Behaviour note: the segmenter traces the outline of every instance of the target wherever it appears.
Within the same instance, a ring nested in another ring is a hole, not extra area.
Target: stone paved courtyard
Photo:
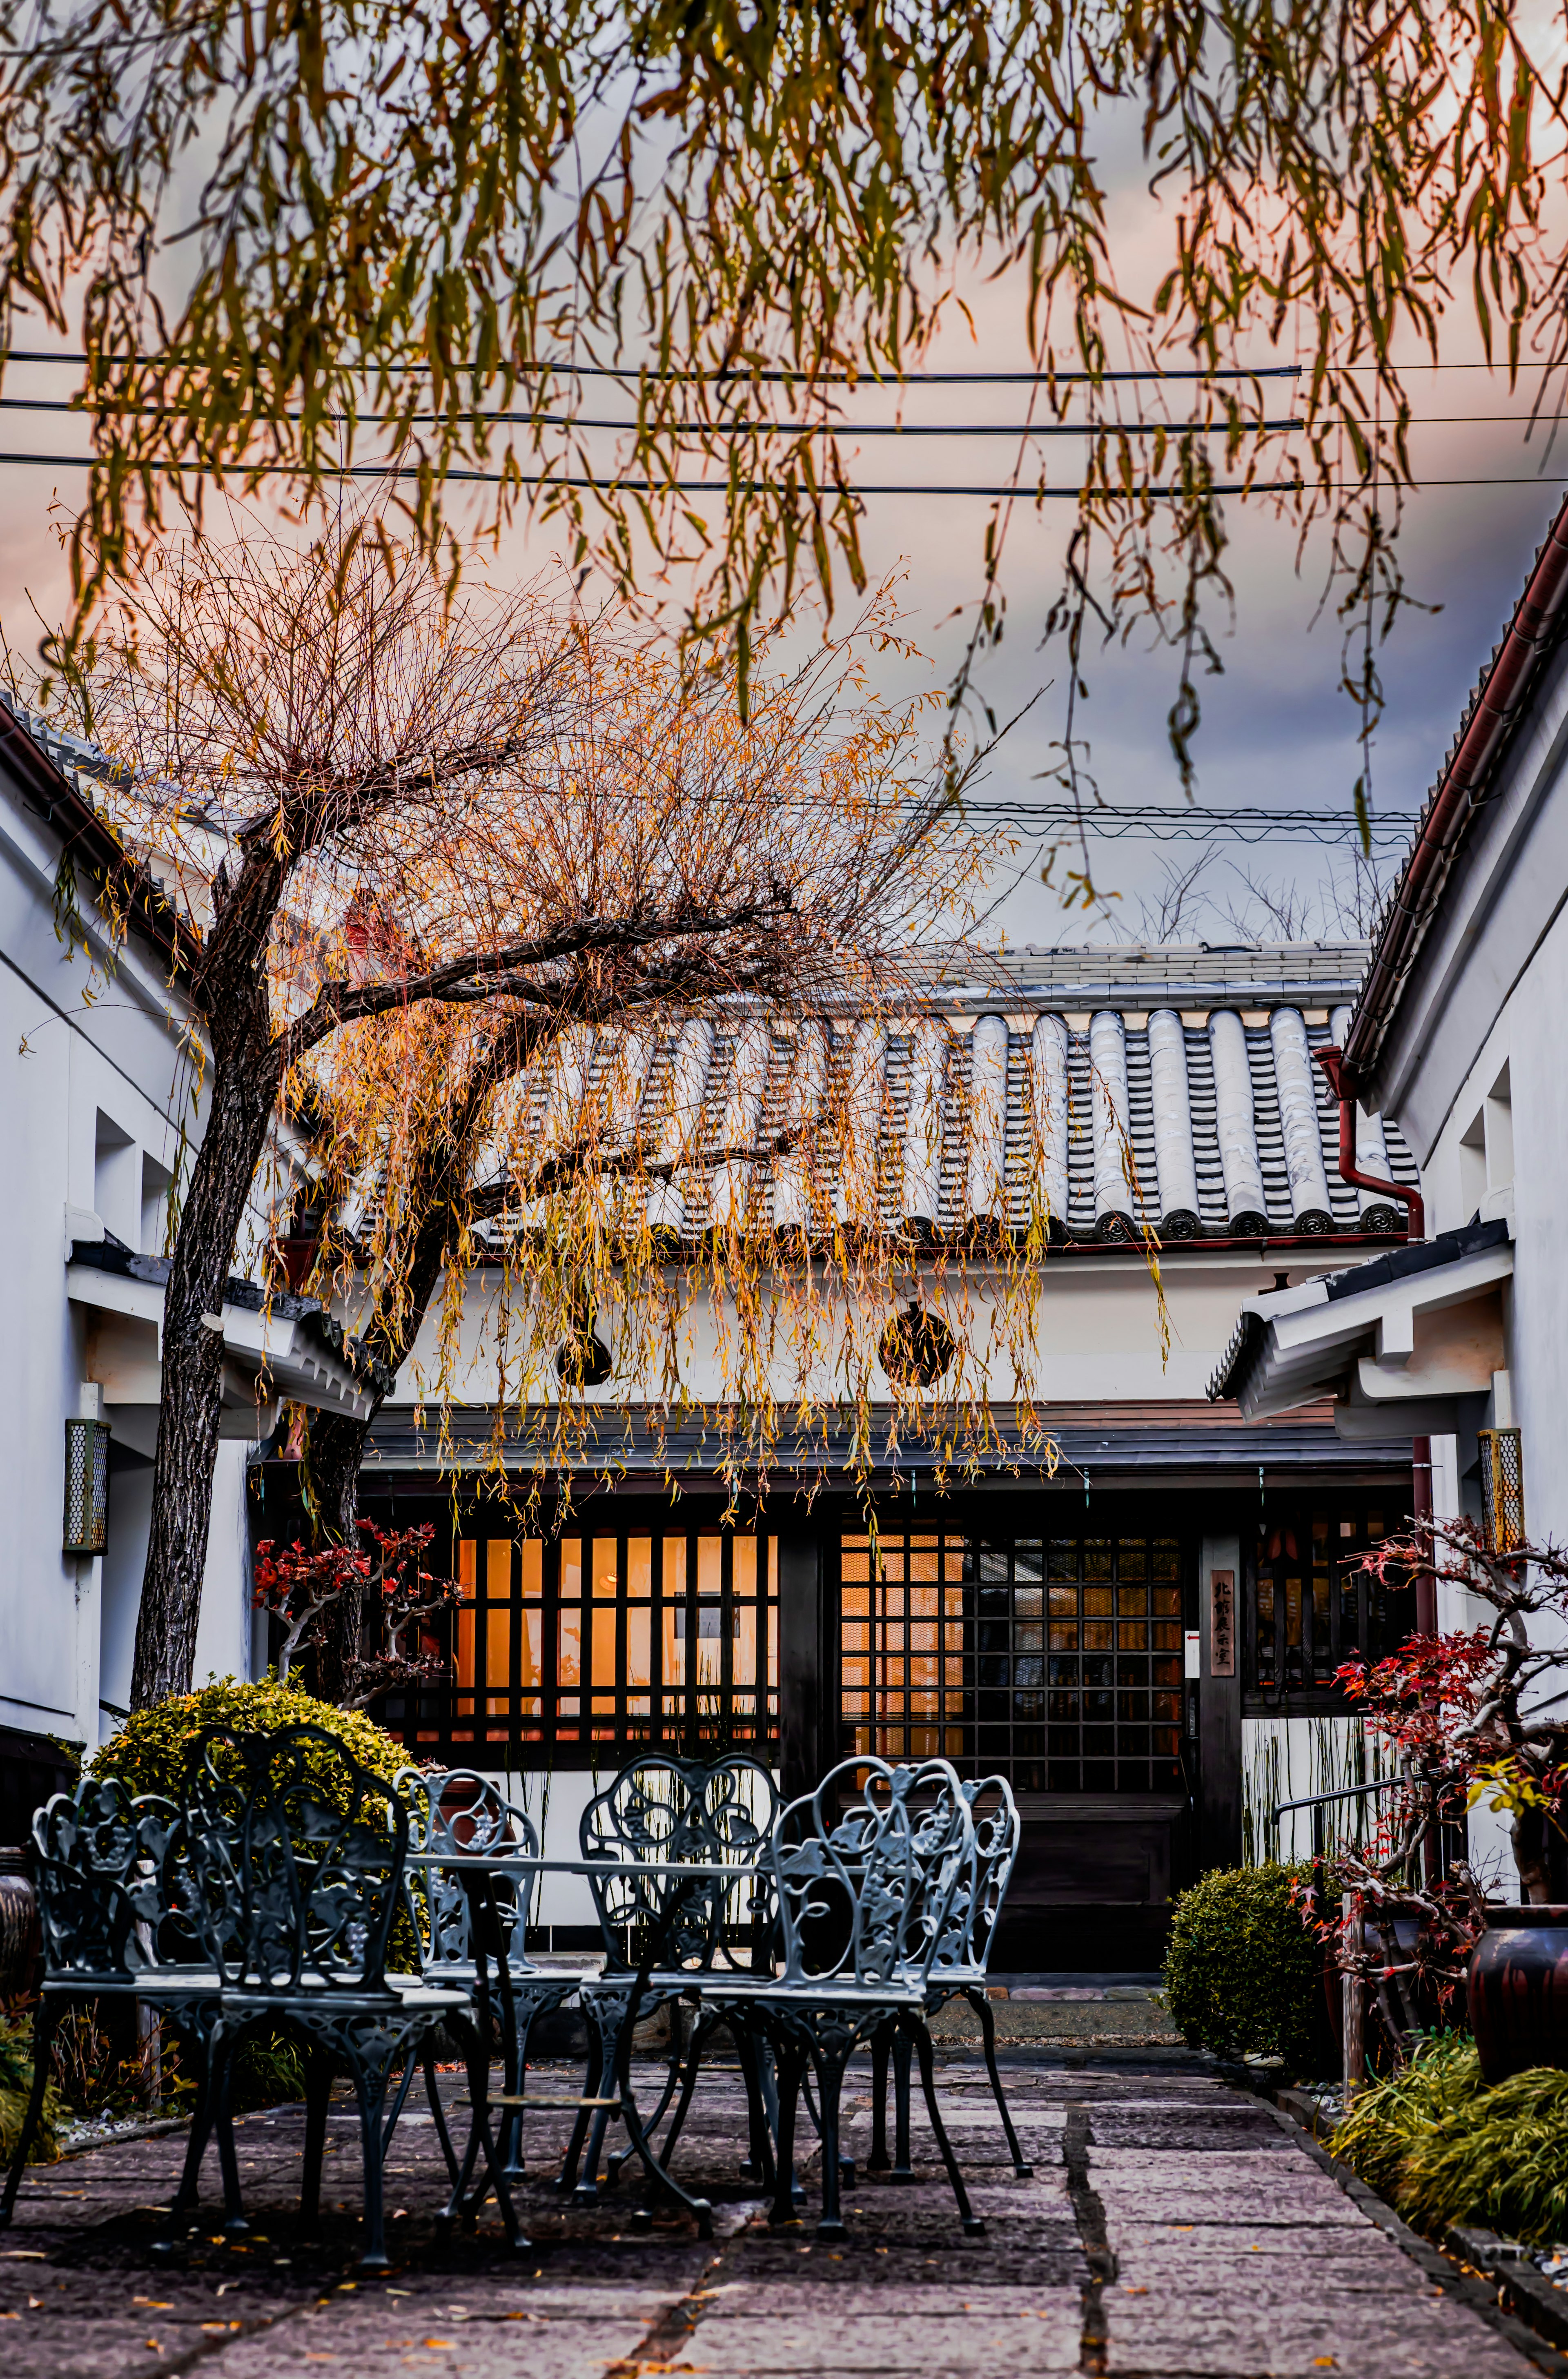
[[[305,2238],[291,2209],[303,2142],[303,2113],[292,2107],[244,2119],[238,2139],[251,2235],[226,2244],[215,2218],[216,2160],[208,2165],[209,2214],[167,2258],[153,2253],[183,2150],[177,2133],[101,2147],[28,2175],[12,2230],[0,2236],[0,2379],[92,2379],[207,2369],[224,2379],[427,2372],[470,2379],[513,2372],[550,2379],[898,2373],[898,2379],[1000,2379],[1016,2373],[1304,2379],[1525,2379],[1535,2370],[1568,2374],[1568,2362],[1478,2308],[1483,2291],[1429,2252],[1413,2255],[1327,2172],[1273,2111],[1173,2053],[1046,2059],[1014,2049],[1008,2086],[1034,2178],[1019,2182],[1005,2156],[982,2066],[953,2056],[939,2073],[946,2115],[988,2233],[965,2240],[917,2105],[914,2186],[862,2179],[845,2202],[850,2238],[830,2248],[805,2228],[774,2234],[735,2172],[746,2126],[737,2075],[716,2071],[703,2082],[677,2168],[714,2200],[714,2239],[702,2242],[685,2220],[635,2232],[630,2175],[592,2211],[566,2210],[548,2186],[550,2144],[564,2140],[564,2116],[535,2118],[519,2210],[532,2247],[509,2259],[492,2210],[476,2235],[442,2244],[433,2230],[444,2179],[428,2116],[405,2119],[392,2149],[388,2202],[395,2268],[384,2277],[356,2279],[357,2124],[344,2104],[332,2116],[320,2223]],[[868,2066],[854,2067],[846,2091],[849,2144],[862,2161],[869,2142]],[[564,2068],[537,2086],[574,2086]]]

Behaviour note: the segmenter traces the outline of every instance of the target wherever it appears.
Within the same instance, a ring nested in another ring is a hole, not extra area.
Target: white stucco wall
[[[88,1309],[66,1298],[69,1239],[101,1238],[104,1227],[142,1253],[163,1251],[160,1190],[176,1165],[180,1123],[200,1129],[180,1046],[181,1024],[152,955],[135,941],[121,949],[111,971],[59,936],[53,908],[58,845],[42,821],[0,777],[0,1211],[6,1217],[7,1259],[0,1276],[0,1468],[6,1524],[0,1530],[0,1726],[93,1745],[113,1724],[100,1700],[126,1704],[151,1505],[148,1430],[116,1434],[111,1466],[107,1553],[90,1561],[61,1552],[66,1418],[114,1415],[95,1384]],[[220,1455],[196,1672],[248,1673],[251,1633],[245,1569],[244,1446],[225,1444]]]
[[[1163,1351],[1159,1299],[1147,1265],[1135,1251],[1097,1250],[1080,1259],[1067,1251],[1048,1257],[1040,1282],[1033,1358],[1020,1390],[1047,1405],[1138,1400],[1201,1402],[1244,1299],[1272,1288],[1282,1267],[1293,1285],[1342,1266],[1347,1258],[1329,1241],[1321,1256],[1298,1250],[1263,1260],[1248,1251],[1176,1250],[1163,1264],[1169,1354]],[[445,1376],[451,1399],[457,1405],[488,1405],[498,1395],[497,1274],[487,1269],[473,1275],[466,1288],[461,1339]],[[949,1316],[972,1351],[988,1346],[992,1299],[983,1274],[977,1272],[967,1284],[923,1281],[922,1297]],[[687,1390],[699,1398],[718,1398],[725,1389],[725,1371],[714,1350],[714,1325],[705,1307],[697,1306],[682,1326],[681,1362]],[[444,1374],[436,1322],[428,1320],[389,1401],[393,1409],[435,1398]],[[989,1371],[973,1373],[1002,1401],[1020,1394],[1010,1360],[999,1355]],[[639,1401],[640,1383],[612,1380],[601,1394],[609,1405]],[[819,1392],[832,1394],[833,1372],[825,1365],[815,1379]],[[787,1394],[791,1383],[781,1369],[775,1376],[775,1391]],[[548,1354],[543,1377],[554,1386]]]
[[[1548,687],[1543,713],[1524,738],[1502,808],[1518,807],[1521,824],[1511,842],[1496,828],[1486,874],[1476,861],[1459,890],[1474,924],[1470,941],[1453,930],[1446,972],[1421,1010],[1421,1034],[1410,1033],[1401,1120],[1422,1158],[1429,1233],[1455,1228],[1477,1215],[1506,1218],[1514,1238],[1514,1276],[1502,1294],[1506,1369],[1473,1423],[1514,1423],[1522,1431],[1526,1525],[1532,1539],[1568,1544],[1568,1272],[1563,1254],[1564,1213],[1568,1203],[1568,1078],[1564,1030],[1568,998],[1568,762],[1562,735],[1567,682],[1559,669]],[[1474,1438],[1433,1440],[1433,1507],[1441,1514],[1479,1510],[1478,1486],[1463,1475],[1475,1459]],[[1482,1808],[1471,1816],[1471,1852],[1479,1872],[1506,1893],[1514,1873],[1504,1821]],[[1489,1606],[1444,1585],[1439,1598],[1440,1626],[1469,1629],[1490,1623]],[[1515,910],[1527,911],[1530,929],[1505,930]],[[1554,1623],[1545,1613],[1532,1626],[1550,1641]],[[1422,1129],[1436,1131],[1429,1149],[1421,1144]]]

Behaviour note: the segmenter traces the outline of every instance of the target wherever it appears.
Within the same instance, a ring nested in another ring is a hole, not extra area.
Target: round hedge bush
[[[1176,1902],[1164,1979],[1164,1995],[1168,2011],[1188,2045],[1228,2056],[1279,2056],[1295,2071],[1310,2058],[1317,1995],[1312,1939],[1290,1895],[1292,1883],[1308,1870],[1272,1863],[1259,1866],[1211,1871]]]
[[[255,1684],[242,1684],[228,1676],[187,1696],[175,1697],[131,1715],[98,1751],[89,1766],[93,1777],[115,1777],[130,1793],[154,1793],[176,1797],[181,1788],[188,1748],[203,1728],[226,1725],[266,1733],[288,1724],[311,1722],[337,1735],[362,1764],[391,1783],[410,1761],[404,1746],[360,1711],[344,1710],[270,1676]]]
[[[174,1697],[131,1715],[98,1751],[89,1769],[96,1777],[115,1777],[131,1794],[149,1793],[177,1798],[182,1787],[189,1747],[206,1727],[226,1725],[248,1732],[268,1733],[286,1725],[310,1722],[337,1736],[363,1765],[390,1784],[411,1762],[405,1747],[360,1711],[344,1710],[270,1676],[255,1684],[243,1684],[228,1676],[187,1696]],[[420,1954],[406,1905],[396,1912],[388,1948],[388,1965],[397,1971],[416,1971]],[[318,1755],[308,1755],[307,1772],[313,1771]]]

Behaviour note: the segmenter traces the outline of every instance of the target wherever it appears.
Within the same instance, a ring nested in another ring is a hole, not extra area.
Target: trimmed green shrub
[[[1424,2043],[1407,2069],[1367,2089],[1333,2137],[1333,2153],[1384,2196],[1412,2226],[1437,2238],[1458,2222],[1478,2225],[1507,2238],[1545,2244],[1568,2237],[1568,2071],[1532,2068],[1490,2088],[1482,2083],[1475,2044],[1467,2035],[1449,2034]]]
[[[101,1748],[90,1764],[91,1775],[116,1777],[131,1793],[154,1793],[177,1797],[182,1785],[189,1747],[206,1726],[226,1725],[263,1733],[289,1724],[311,1722],[336,1735],[365,1767],[392,1784],[400,1769],[411,1764],[405,1747],[360,1711],[341,1709],[270,1675],[256,1684],[240,1684],[229,1676],[187,1697],[175,1697],[130,1716]],[[395,1914],[388,1950],[388,1965],[394,1971],[415,1971],[418,1964],[418,1947],[406,1906]]]
[[[178,1794],[189,1745],[205,1727],[225,1724],[265,1733],[288,1724],[311,1722],[337,1735],[363,1765],[390,1782],[409,1761],[405,1748],[362,1712],[341,1709],[270,1675],[256,1684],[240,1684],[231,1676],[132,1714],[98,1751],[89,1766],[93,1777],[115,1776],[130,1793]]]
[[[1164,2004],[1188,2045],[1228,2056],[1279,2055],[1294,2071],[1309,2060],[1315,2022],[1316,1984],[1313,1940],[1290,1896],[1292,1882],[1308,1871],[1271,1862],[1260,1866],[1211,1871],[1176,1901],[1164,1978]]]

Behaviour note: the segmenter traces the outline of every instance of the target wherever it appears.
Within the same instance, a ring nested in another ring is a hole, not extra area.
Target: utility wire
[[[711,495],[788,491],[785,484],[748,478],[735,483],[714,479],[667,481],[448,467],[437,474],[443,481],[581,489],[605,494]],[[817,491],[825,501],[875,496],[947,497],[1016,501],[1022,504],[1051,501],[1118,501],[1128,495],[1175,501],[1179,491],[1164,487],[1101,489],[1009,483],[983,484],[877,483],[852,481],[843,487],[825,486]],[[1368,482],[1305,478],[1212,484],[1208,494],[1240,497],[1311,492],[1364,492]],[[1440,488],[1514,486],[1547,489],[1568,485],[1568,475],[1529,474],[1417,477],[1404,492],[1415,494]],[[421,466],[388,463],[320,466],[323,479],[404,479],[420,477]],[[0,451],[0,466],[33,466],[66,470],[93,468],[98,457]],[[234,462],[225,466],[224,476],[238,480],[272,476],[301,477],[299,465]],[[209,477],[220,476],[216,465],[152,460],[138,468]]]
[[[499,471],[456,466],[438,474],[444,481],[562,488],[609,493],[717,495],[786,491],[783,484],[746,478],[736,483],[712,479],[668,481]],[[1018,498],[1020,501],[1119,498],[1124,491],[1004,485],[944,485],[854,482],[841,489],[829,485],[818,490],[825,501],[866,495],[976,496],[988,499]],[[403,479],[419,477],[421,466],[387,464],[321,466],[323,478]],[[31,465],[66,469],[93,467],[97,458],[0,451],[0,465]],[[1304,481],[1214,483],[1209,493],[1236,495],[1299,492]],[[226,465],[226,476],[238,480],[265,476],[300,477],[299,465],[235,463]],[[194,476],[218,476],[216,465],[154,461],[140,466],[168,474],[187,472]],[[1170,497],[1171,489],[1152,488],[1140,491],[1157,498]]]
[[[1322,844],[1359,839],[1359,828],[1353,816],[1300,808],[1271,808],[1263,805],[1148,807],[1131,813],[1090,805],[1080,808],[1069,802],[1043,802],[1003,798],[964,802],[964,814],[970,820],[1015,825],[1054,833],[1068,828],[1112,839],[1136,839],[1158,841],[1204,841],[1225,835],[1249,843],[1264,839],[1301,839]],[[1369,820],[1372,843],[1402,849],[1417,823],[1417,812]]]
[[[1216,435],[1230,433],[1230,423],[1133,422],[929,424],[721,420],[713,422],[685,421],[661,425],[661,435],[743,435],[749,432],[822,436],[938,436],[1081,437],[1106,434],[1181,434],[1190,429]],[[360,415],[356,426],[382,426],[404,419],[409,426],[438,423],[448,419],[566,429],[635,430],[636,421],[517,411],[461,410],[453,415],[418,413],[408,416]],[[178,408],[146,406],[124,409],[111,405],[79,405],[74,401],[0,397],[0,410],[132,418],[179,418]],[[1249,434],[1285,432],[1304,426],[1295,417],[1238,425]],[[274,418],[298,422],[306,417],[291,411],[281,417],[253,416],[254,427],[264,428]]]
[[[513,368],[513,378],[524,379],[530,375],[743,386],[754,381],[816,385],[1017,384],[1092,383],[1171,380],[1192,381],[1301,377],[1306,368],[1297,364],[1250,368],[1113,369],[1097,374],[1086,371],[996,371],[821,372],[778,369],[702,371],[663,370],[632,365],[610,367],[548,360]],[[0,357],[3,363],[86,365],[91,358],[78,352],[11,350]],[[349,367],[363,378],[379,375],[387,366]],[[175,359],[150,354],[127,359],[147,364]],[[448,378],[462,378],[471,368],[460,365],[448,368]],[[416,362],[410,368],[428,371],[435,367]],[[494,365],[486,368],[495,377]]]

